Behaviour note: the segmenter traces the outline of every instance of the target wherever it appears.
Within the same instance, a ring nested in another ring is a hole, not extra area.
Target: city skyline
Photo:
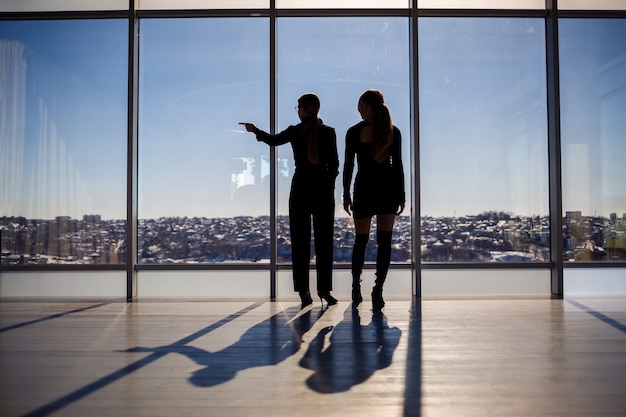
[[[420,243],[413,244],[412,222],[410,216],[398,216],[394,229],[392,262],[412,262],[411,250],[418,250],[423,262],[546,262],[550,260],[551,230],[549,217],[516,217],[500,212],[487,212],[478,215],[454,218],[444,217],[424,217],[420,219]],[[270,263],[270,222],[268,216],[242,216],[225,218],[173,217],[140,220],[137,226],[138,262],[145,264],[192,264],[234,262]],[[127,220],[104,220],[97,214],[78,219],[62,216],[49,220],[0,217],[0,235],[2,239],[2,264],[106,264],[125,263],[127,259]],[[587,217],[578,212],[567,212],[562,224],[564,261],[617,261],[626,259],[626,213],[619,217],[613,213],[610,218]],[[348,219],[336,218],[334,223],[334,261],[340,263],[350,263],[355,232]],[[291,248],[287,215],[277,216],[276,256],[279,263],[290,262]],[[376,259],[376,245],[371,244],[366,254],[366,260],[373,263]],[[370,234],[370,239],[375,240],[375,227]]]

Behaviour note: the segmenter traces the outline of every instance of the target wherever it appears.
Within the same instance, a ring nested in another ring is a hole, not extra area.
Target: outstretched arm
[[[270,134],[258,128],[254,123],[246,122],[240,122],[239,124],[244,126],[248,132],[251,132],[255,134],[258,141],[261,141],[271,146],[276,146],[281,145],[286,143],[290,141],[292,130],[291,126],[282,132],[275,134]]]

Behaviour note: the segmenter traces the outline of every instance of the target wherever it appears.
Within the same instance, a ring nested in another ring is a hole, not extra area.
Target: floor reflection
[[[408,345],[406,361],[406,373],[404,399],[404,408],[403,417],[420,417],[422,409],[422,374],[423,370],[422,337],[422,303],[417,297],[413,297],[411,306],[409,320],[409,326],[407,340]]]
[[[296,353],[300,348],[303,336],[323,314],[325,310],[320,307],[302,311],[297,307],[292,307],[278,313],[261,322],[247,330],[237,342],[219,351],[211,352],[188,345],[170,345],[152,348],[140,347],[127,349],[131,352],[144,352],[177,353],[187,356],[191,360],[204,367],[192,373],[189,379],[194,385],[202,387],[210,387],[224,383],[232,379],[242,370],[257,367],[276,365]]]
[[[387,317],[381,312],[374,313],[368,325],[361,325],[361,318],[357,308],[347,308],[344,313],[344,319],[336,325],[323,328],[310,343],[308,350],[300,362],[301,367],[315,371],[306,381],[307,387],[319,393],[334,393],[347,391],[353,386],[363,383],[378,370],[383,369],[391,365],[394,352],[399,343],[402,331],[396,327],[389,327],[387,323]],[[325,346],[327,337],[329,345]]]

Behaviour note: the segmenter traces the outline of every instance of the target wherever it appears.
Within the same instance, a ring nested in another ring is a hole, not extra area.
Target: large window
[[[346,129],[361,121],[356,102],[365,89],[381,89],[402,137],[407,207],[394,226],[392,265],[421,286],[423,270],[439,284],[446,282],[438,270],[451,270],[466,279],[465,269],[499,271],[523,266],[522,285],[534,280],[525,273],[534,269],[536,282],[549,285],[555,294],[563,294],[563,269],[623,267],[626,262],[626,189],[623,184],[626,164],[626,4],[619,0],[512,0],[324,0],[316,2],[301,0],[92,0],[8,0],[0,3],[0,272],[24,279],[33,271],[71,270],[118,271],[119,289],[134,297],[137,287],[171,282],[169,271],[194,270],[188,289],[205,280],[207,271],[237,270],[236,289],[268,274],[270,294],[285,284],[291,292],[288,202],[294,166],[290,145],[269,149],[238,123],[251,122],[274,134],[300,121],[294,109],[298,96],[311,91],[321,97],[321,119],[336,130],[341,172],[335,184],[335,268],[349,270],[355,227],[341,204]],[[374,220],[366,260],[369,268],[376,257]],[[207,283],[213,296],[227,288]]]
[[[626,112],[626,19],[561,19],[560,24],[560,74],[563,183],[564,239],[564,259],[568,261],[626,261],[626,188],[624,179],[626,175]]]
[[[51,21],[4,21],[0,23],[0,104],[2,121],[0,129],[0,228],[2,251],[2,264],[48,264],[52,263],[117,264],[126,262],[126,153],[128,46],[126,20],[55,20]]]
[[[375,88],[381,90],[391,111],[393,122],[403,133],[403,162],[405,166],[407,201],[411,202],[410,183],[410,111],[409,20],[405,18],[283,18],[278,20],[278,70],[278,131],[300,121],[293,109],[299,95],[309,91],[315,92],[321,99],[320,116],[325,123],[336,129],[341,171],[343,164],[345,145],[345,135],[348,128],[361,120],[357,107],[359,97],[366,89]],[[293,157],[291,149],[285,146],[278,149],[278,167],[279,261],[291,261],[290,250],[288,244],[288,199],[290,179],[293,169]],[[351,220],[342,207],[342,182],[340,173],[336,183],[335,262],[350,262],[354,231]],[[411,256],[410,223],[410,205],[397,222],[394,239],[396,243],[392,261],[409,261]],[[371,261],[375,259],[375,245],[370,245],[366,260]]]
[[[269,262],[269,149],[241,127],[238,122],[269,120],[269,20],[261,18],[192,18],[186,19],[146,19],[141,22],[139,105],[139,260],[143,263],[166,263]]]
[[[546,77],[544,19],[493,18],[419,18],[419,31],[420,186],[421,192],[421,258],[423,262],[477,262],[546,261],[550,259],[549,246]]]

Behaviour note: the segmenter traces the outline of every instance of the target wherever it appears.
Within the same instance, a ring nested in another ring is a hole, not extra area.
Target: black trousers
[[[317,292],[332,291],[333,248],[334,222],[334,187],[316,185],[312,187],[307,185],[293,182],[289,200],[289,212],[293,273],[294,291],[310,291],[309,282],[309,273],[311,254],[311,232],[313,229],[317,282]]]

